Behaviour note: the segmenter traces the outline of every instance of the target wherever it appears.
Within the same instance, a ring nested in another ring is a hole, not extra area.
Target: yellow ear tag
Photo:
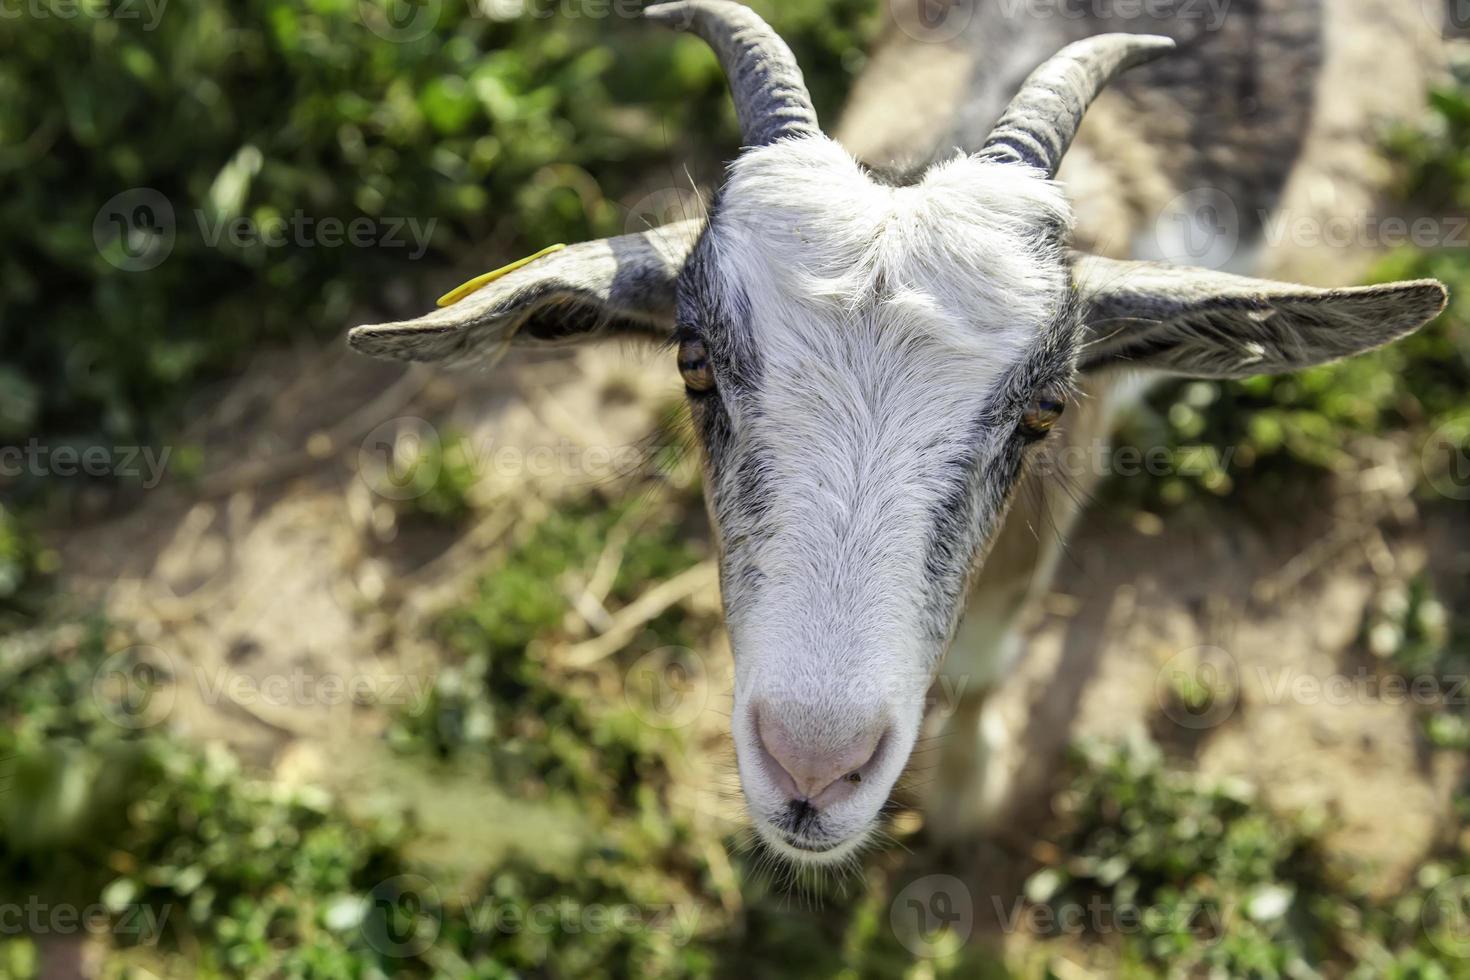
[[[437,306],[441,308],[457,302],[487,285],[549,254],[565,249],[567,245],[559,243],[547,247],[533,254],[500,268],[476,277],[448,292],[437,300]]]

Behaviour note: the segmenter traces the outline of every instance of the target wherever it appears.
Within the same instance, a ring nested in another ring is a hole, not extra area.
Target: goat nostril
[[[881,726],[867,732],[855,731],[844,743],[822,747],[813,746],[811,739],[794,739],[790,730],[762,706],[754,709],[753,718],[757,748],[764,769],[777,790],[789,799],[809,802],[822,806],[836,802],[863,782],[880,756],[885,728]],[[835,792],[840,785],[844,792]]]

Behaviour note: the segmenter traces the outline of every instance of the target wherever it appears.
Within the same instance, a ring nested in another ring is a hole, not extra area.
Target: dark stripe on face
[[[760,573],[749,559],[751,545],[771,535],[765,518],[768,510],[768,457],[761,447],[752,444],[749,424],[738,434],[733,420],[737,416],[748,422],[762,411],[756,399],[764,365],[752,331],[749,301],[743,292],[718,280],[708,228],[682,273],[678,283],[679,328],[675,339],[696,338],[703,342],[717,383],[711,392],[690,395],[692,418],[702,446],[712,508],[721,533],[722,571],[727,586],[750,590],[759,585]]]
[[[978,417],[971,424],[967,446],[975,447],[949,464],[959,475],[952,490],[935,505],[925,564],[926,576],[933,585],[924,613],[934,639],[948,641],[958,623],[961,603],[977,564],[977,557],[998,528],[1020,480],[1029,442],[1017,429],[1021,408],[1047,383],[1069,382],[1074,372],[1075,345],[1080,332],[1080,318],[1070,306],[1045,330],[1036,347],[1003,375]]]

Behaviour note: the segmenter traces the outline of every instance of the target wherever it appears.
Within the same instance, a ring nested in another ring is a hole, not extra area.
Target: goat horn
[[[1125,70],[1154,59],[1175,47],[1175,41],[1163,36],[1115,33],[1096,36],[1071,44],[1037,68],[1027,79],[1002,116],[977,155],[982,159],[1030,165],[1053,179],[1090,105],[1106,85]]]
[[[782,138],[810,136],[821,132],[801,71],[789,47],[756,13],[743,5],[725,0],[682,0],[650,6],[642,12],[646,18],[676,29],[693,31],[714,49],[727,77],[746,146],[764,146]]]

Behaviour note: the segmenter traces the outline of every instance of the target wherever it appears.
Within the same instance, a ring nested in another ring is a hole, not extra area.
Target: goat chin
[[[844,863],[863,848],[873,837],[874,831],[872,826],[825,850],[815,851],[794,847],[785,840],[780,832],[762,820],[756,819],[753,823],[759,841],[775,855],[791,864],[815,868],[836,866]]]

